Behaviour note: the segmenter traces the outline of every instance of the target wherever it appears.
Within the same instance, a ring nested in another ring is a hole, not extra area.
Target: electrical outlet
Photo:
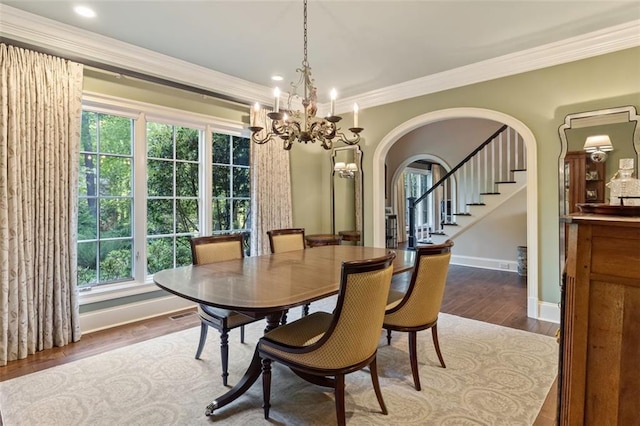
[[[502,269],[507,269],[508,271],[509,267],[509,264],[507,263],[499,263],[499,268]]]

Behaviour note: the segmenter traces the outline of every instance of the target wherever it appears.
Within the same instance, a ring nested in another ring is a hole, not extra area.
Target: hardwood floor
[[[526,280],[512,272],[496,271],[451,265],[449,273],[441,312],[554,337],[558,324],[531,319],[526,316]],[[194,310],[182,312],[186,315],[171,314],[85,335],[80,341],[63,347],[40,352],[25,359],[11,362],[6,366],[0,368],[0,381],[6,380],[142,341],[199,325],[199,320]],[[535,425],[544,426],[555,424],[556,390],[554,385],[549,394]],[[407,284],[411,273],[405,273],[394,277],[393,286],[400,289]]]

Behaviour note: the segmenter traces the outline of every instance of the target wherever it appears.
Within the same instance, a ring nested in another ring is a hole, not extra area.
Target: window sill
[[[143,283],[138,283],[134,281],[123,282],[115,284],[94,287],[87,291],[79,291],[79,304],[84,305],[141,294],[159,291],[160,289],[153,281],[152,277],[150,277]]]

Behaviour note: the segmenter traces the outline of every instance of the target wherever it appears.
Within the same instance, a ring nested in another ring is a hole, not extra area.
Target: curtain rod
[[[246,106],[251,106],[248,102],[239,99],[235,97],[192,86],[185,84],[135,71],[77,57],[70,55],[61,55],[53,50],[10,39],[4,38],[3,43],[49,55],[59,57],[63,59],[73,61],[98,70],[110,72],[165,86],[182,90]]]

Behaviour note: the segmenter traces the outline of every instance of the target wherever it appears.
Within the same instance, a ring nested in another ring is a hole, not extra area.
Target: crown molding
[[[216,93],[249,104],[256,101],[269,106],[273,101],[271,88],[250,82],[107,37],[0,4],[0,37],[42,48],[45,52],[89,64],[101,64],[134,72]],[[541,46],[431,75],[339,100],[336,105],[336,111],[342,113],[351,111],[353,103],[357,102],[361,108],[369,108],[463,86],[570,62],[634,47],[640,46],[640,19],[627,23]],[[328,105],[318,105],[322,112]]]
[[[627,23],[518,52],[498,57],[390,86],[349,98],[341,99],[336,105],[336,109],[348,111],[353,103],[357,101],[361,109],[404,100],[459,87],[562,64],[640,46],[640,19]]]

